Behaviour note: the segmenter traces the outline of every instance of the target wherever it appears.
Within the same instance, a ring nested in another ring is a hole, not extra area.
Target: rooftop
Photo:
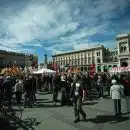
[[[0,53],[12,54],[19,55],[31,55],[29,54],[22,53],[14,52],[10,51],[0,50]]]
[[[121,34],[117,35],[116,39],[117,38],[130,36],[130,33],[125,33],[127,34]]]
[[[97,46],[89,48],[78,50],[71,51],[63,53],[55,54],[51,57],[60,55],[71,54],[81,52],[83,52],[87,50],[90,51],[88,50],[93,50],[99,48],[104,48],[104,46],[102,45],[98,45],[100,46]]]

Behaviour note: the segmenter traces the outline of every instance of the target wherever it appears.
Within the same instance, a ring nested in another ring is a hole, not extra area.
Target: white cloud
[[[26,48],[24,49],[11,47],[5,46],[1,46],[0,44],[0,50],[11,51],[12,52],[25,53],[35,53],[35,50],[33,49]]]
[[[115,18],[118,10],[123,11],[128,4],[128,0],[106,0],[108,1],[101,0],[95,1],[89,0],[79,1],[71,0],[73,1],[54,0],[53,2],[49,0],[31,0],[31,2],[25,6],[22,10],[13,11],[11,14],[11,8],[15,10],[15,7],[10,7],[10,6],[3,11],[0,9],[3,15],[1,13],[0,21],[1,25],[4,29],[4,30],[7,35],[4,39],[0,37],[0,45],[4,48],[8,47],[16,49],[22,48],[23,45],[26,46],[40,47],[49,45],[50,46],[43,49],[47,50],[52,50],[52,53],[59,52],[63,52],[69,48],[74,49],[80,49],[93,46],[99,43],[88,41],[89,37],[95,34],[101,34],[106,33],[109,27],[110,27],[109,22],[109,18]],[[32,41],[36,39],[46,40],[49,42],[36,42],[38,43]],[[103,45],[109,44],[109,42],[104,42]],[[75,43],[78,41],[79,44]],[[14,12],[18,12],[14,14]]]
[[[98,46],[101,44],[96,42],[94,43],[83,43],[75,44],[73,49],[76,50],[82,50],[87,49]]]

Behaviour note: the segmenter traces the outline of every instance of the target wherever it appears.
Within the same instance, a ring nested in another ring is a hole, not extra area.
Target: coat
[[[113,99],[121,99],[124,95],[124,87],[122,85],[114,84],[116,85],[112,85],[110,89],[110,97]]]

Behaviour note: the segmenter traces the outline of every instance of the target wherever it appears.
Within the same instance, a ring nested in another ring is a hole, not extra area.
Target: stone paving
[[[104,99],[92,101],[86,101],[84,104],[84,109],[87,114],[87,118],[86,121],[77,123],[78,124],[73,123],[74,117],[73,107],[71,106],[67,107],[69,106],[60,107],[60,104],[57,104],[57,106],[55,108],[52,104],[52,96],[51,94],[48,94],[44,95],[37,95],[38,100],[38,106],[36,106],[32,108],[26,108],[23,112],[23,121],[26,128],[26,129],[31,130],[31,129],[34,130],[116,130],[114,129],[123,130],[129,130],[130,128],[130,121],[128,117],[130,116],[130,115],[125,114],[121,117],[123,118],[116,118],[112,115],[114,115],[113,108],[113,102],[109,99]],[[125,100],[122,100],[123,108],[122,107],[122,112],[124,113],[126,112],[125,107]],[[23,128],[18,128],[18,130],[23,130]],[[28,125],[28,129],[27,127]]]

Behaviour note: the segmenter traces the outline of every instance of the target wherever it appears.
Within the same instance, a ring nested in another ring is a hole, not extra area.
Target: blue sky
[[[95,46],[101,44],[105,45],[104,46],[112,48],[116,46],[116,42],[115,37],[119,34],[130,32],[130,0],[0,0],[0,49],[4,50],[37,54],[39,58],[39,62],[44,62],[44,54],[47,53],[50,60],[52,54],[56,54],[61,53],[67,51],[83,49]]]

